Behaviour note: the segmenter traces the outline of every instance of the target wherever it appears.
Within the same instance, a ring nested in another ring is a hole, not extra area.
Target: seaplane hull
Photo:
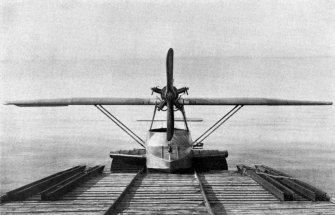
[[[193,158],[192,154],[190,154],[185,157],[180,159],[171,161],[160,158],[150,155],[148,155],[147,160],[147,167],[150,173],[151,172],[161,172],[174,173],[187,172],[191,170],[192,170],[193,165],[192,164]]]
[[[175,129],[171,140],[169,142],[167,139],[166,129],[161,128],[159,129],[153,129],[148,132],[146,144],[146,165],[149,170],[153,170],[165,172],[177,172],[187,170],[192,168],[193,153],[192,152],[192,140],[189,131],[181,129]]]

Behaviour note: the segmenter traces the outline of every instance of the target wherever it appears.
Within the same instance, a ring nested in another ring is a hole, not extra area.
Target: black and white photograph
[[[335,66],[335,0],[167,0],[0,0],[0,214],[180,214],[241,215],[303,214],[328,215],[335,214]]]

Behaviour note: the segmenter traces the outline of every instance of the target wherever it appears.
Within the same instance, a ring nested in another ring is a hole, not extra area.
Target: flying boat
[[[8,105],[15,105],[21,107],[44,107],[80,105],[93,105],[117,125],[142,147],[141,149],[113,151],[109,154],[113,160],[111,166],[111,171],[116,170],[122,170],[122,168],[141,168],[145,167],[148,171],[156,171],[172,173],[184,172],[196,169],[197,171],[224,170],[228,169],[227,161],[228,153],[226,150],[203,150],[203,141],[243,107],[252,105],[255,106],[273,106],[328,105],[332,105],[332,102],[322,101],[311,101],[295,100],[260,98],[195,98],[183,97],[188,93],[189,87],[184,87],[178,88],[174,86],[173,71],[173,66],[174,52],[171,47],[168,51],[166,61],[166,86],[162,88],[158,87],[151,87],[152,92],[159,96],[155,98],[74,98],[52,99],[28,100],[12,101],[5,103]],[[149,130],[145,141],[136,134],[104,107],[109,105],[140,105],[153,106],[154,110]],[[188,124],[192,119],[186,117],[185,106],[234,106],[229,111],[195,140],[192,139]],[[157,111],[166,111],[166,127],[160,128],[153,128],[153,125]],[[175,121],[183,121],[185,128],[175,128]],[[182,118],[176,120],[174,116],[177,110],[181,112]]]

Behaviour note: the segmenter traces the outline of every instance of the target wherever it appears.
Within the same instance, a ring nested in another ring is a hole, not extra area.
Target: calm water
[[[93,165],[109,162],[108,154],[110,150],[126,149],[138,147],[131,139],[108,120],[95,107],[23,108],[8,106],[1,106],[1,140],[1,161],[0,165],[1,193],[55,172],[80,164]],[[237,163],[254,164],[265,164],[283,170],[327,191],[335,197],[335,111],[333,106],[325,107],[244,107],[223,126],[204,142],[207,149],[225,149],[229,151],[228,163],[230,169],[235,169]],[[177,86],[189,86],[191,97],[222,97],[245,96],[324,100],[334,100],[335,67],[334,58],[255,59],[247,58],[210,58],[190,59],[175,59],[175,81]],[[9,100],[27,98],[49,98],[79,96],[150,97],[149,87],[158,85],[163,86],[165,81],[164,59],[152,59],[150,60],[103,61],[6,62],[1,62],[1,96],[3,100]],[[136,122],[136,119],[151,119],[153,107],[130,107],[110,106],[108,108],[138,134],[144,138],[150,122]],[[232,107],[186,107],[188,117],[204,118],[203,122],[189,124],[194,139]],[[157,116],[164,118],[165,112]],[[163,125],[157,122],[158,127]]]

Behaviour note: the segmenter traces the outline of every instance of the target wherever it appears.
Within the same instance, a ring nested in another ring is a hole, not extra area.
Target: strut
[[[154,107],[154,111],[151,123],[150,127],[150,131],[151,130],[155,119],[156,111],[158,107],[157,108],[157,103]]]
[[[118,119],[106,109],[101,105],[93,105],[98,109],[106,116],[111,120],[120,128],[126,133],[139,144],[143,147],[145,148],[145,142],[137,135],[132,131]]]
[[[233,108],[219,120],[208,129],[200,136],[193,142],[193,144],[200,143],[206,139],[209,136],[223,124],[231,117],[243,107],[243,105],[237,105]]]
[[[183,105],[180,110],[183,116],[184,121],[185,125],[187,131],[189,131],[188,124],[187,125],[187,120],[184,107]]]

